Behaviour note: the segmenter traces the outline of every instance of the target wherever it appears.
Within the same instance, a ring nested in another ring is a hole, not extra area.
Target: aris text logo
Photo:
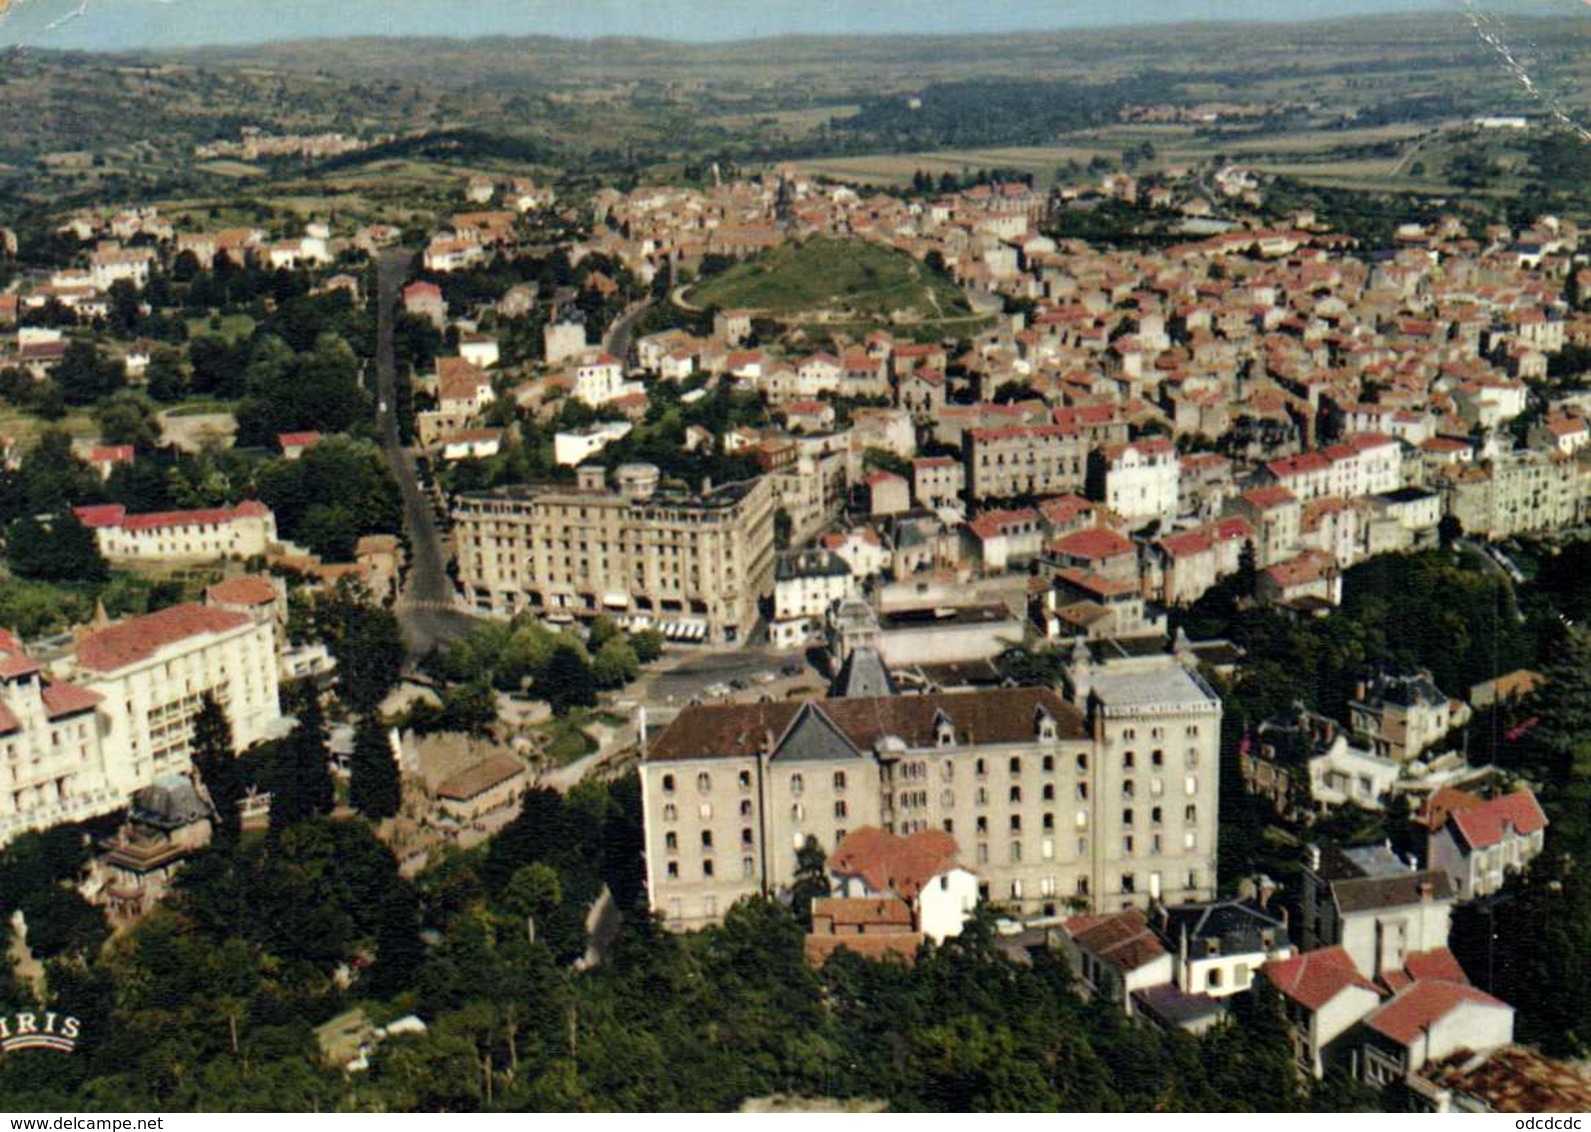
[[[47,1049],[62,1052],[74,1051],[82,1026],[78,1018],[53,1012],[19,1012],[11,1015],[0,1015],[0,1052],[7,1053],[27,1049]]]

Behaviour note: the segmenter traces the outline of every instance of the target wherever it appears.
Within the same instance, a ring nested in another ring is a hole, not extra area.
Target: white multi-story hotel
[[[19,640],[0,630],[0,845],[23,831],[90,819],[125,805],[126,797],[108,784],[98,708],[103,696],[72,683],[47,681],[38,663],[26,655]]]
[[[185,772],[190,767],[192,723],[207,693],[223,707],[231,725],[234,750],[240,752],[267,737],[269,726],[279,717],[278,672],[273,626],[242,613],[186,603],[91,632],[78,641],[71,657],[58,667],[70,670],[79,685],[98,696],[106,780],[112,790],[124,797],[161,774]]]
[[[278,538],[274,514],[265,504],[252,500],[230,507],[138,514],[128,514],[122,505],[113,504],[78,507],[74,512],[80,522],[93,531],[101,553],[108,559],[206,559],[263,555]]]

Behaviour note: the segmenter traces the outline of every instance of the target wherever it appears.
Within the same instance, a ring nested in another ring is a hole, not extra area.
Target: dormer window
[[[1041,741],[1050,742],[1054,741],[1057,735],[1055,721],[1048,711],[1041,707],[1035,711],[1035,728],[1037,736]]]
[[[936,713],[935,724],[936,742],[939,747],[948,747],[956,744],[954,722],[942,711]]]

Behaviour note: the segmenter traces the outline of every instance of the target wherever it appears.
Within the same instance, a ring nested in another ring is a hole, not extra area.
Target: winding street
[[[629,353],[636,323],[641,316],[652,304],[652,299],[648,298],[631,306],[616,318],[603,336],[603,350],[620,360],[627,369],[629,363]]]
[[[400,490],[410,554],[409,570],[396,609],[411,662],[424,656],[437,645],[468,633],[473,623],[472,617],[454,608],[454,589],[447,571],[448,554],[428,500],[418,481],[414,454],[402,445],[395,412],[396,372],[394,339],[397,302],[414,255],[410,249],[397,248],[386,251],[378,260],[378,312],[377,345],[378,425],[384,451]]]

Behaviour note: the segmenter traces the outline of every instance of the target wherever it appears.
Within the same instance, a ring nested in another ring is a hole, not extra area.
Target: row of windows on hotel
[[[1132,857],[1146,850],[1148,857],[1160,856],[1166,852],[1161,833],[1151,833],[1147,841],[1140,841],[1135,834],[1124,834],[1122,841],[1122,855]],[[975,844],[975,863],[982,867],[991,863],[990,843],[980,840]],[[1011,840],[1008,846],[1008,863],[1019,864],[1024,860],[1023,841]],[[1198,836],[1196,830],[1188,829],[1182,835],[1181,852],[1193,852],[1198,850]],[[1039,858],[1047,861],[1055,859],[1055,842],[1053,837],[1045,837],[1040,841]],[[742,856],[742,879],[754,879],[756,875],[756,859],[752,856]],[[677,881],[681,876],[681,863],[672,857],[665,862],[665,872],[668,879]],[[714,857],[704,857],[701,862],[703,880],[715,879],[716,867]],[[741,850],[749,853],[754,849],[755,837],[749,828],[742,831]],[[1088,837],[1082,836],[1077,841],[1077,860],[1088,858]],[[675,833],[665,834],[665,848],[672,855],[679,851]],[[714,852],[710,830],[702,833],[703,852]],[[835,845],[843,841],[847,831],[839,828],[835,833]],[[797,830],[792,839],[798,847],[807,839]]]
[[[914,763],[902,765],[900,778],[913,778],[926,776],[926,764]],[[661,780],[662,792],[667,795],[674,794],[678,788],[675,774],[664,774]],[[706,794],[713,790],[709,772],[699,772],[696,778],[698,792]],[[1187,748],[1184,757],[1184,766],[1191,769],[1198,767],[1200,754],[1197,748]],[[805,786],[804,776],[800,773],[790,776],[789,791],[794,794],[803,793]],[[1122,756],[1122,770],[1127,771],[1138,769],[1135,751],[1125,751]],[[1165,764],[1164,749],[1150,751],[1149,768],[1162,768]],[[752,788],[752,773],[742,769],[738,774],[738,785],[744,791]],[[980,758],[975,761],[974,774],[977,779],[987,778],[988,770],[986,759]],[[946,782],[954,779],[955,763],[941,762],[941,776]],[[1077,773],[1088,773],[1089,755],[1080,752],[1076,757]],[[1008,766],[1010,774],[1019,775],[1023,769],[1023,759],[1019,756],[1012,756]],[[845,771],[835,771],[833,777],[834,790],[843,790],[847,787]],[[1054,773],[1055,756],[1045,754],[1042,758],[1042,772]],[[1012,801],[1020,800],[1013,795]]]
[[[1118,875],[1119,894],[1132,897],[1138,893],[1138,873],[1124,872]],[[1046,876],[1038,879],[1038,897],[1048,900],[1060,895],[1056,877]],[[1157,900],[1163,892],[1163,874],[1157,870],[1147,875],[1147,895]],[[1008,884],[1009,899],[1021,901],[1029,896],[1028,886],[1022,878],[1012,878]],[[1074,878],[1072,895],[1079,898],[1091,897],[1090,877],[1081,875]],[[716,896],[708,895],[702,897],[703,916],[711,918],[718,914],[719,904]],[[1196,892],[1200,890],[1200,875],[1197,869],[1187,871],[1185,878],[1185,891]],[[756,863],[754,858],[748,857],[742,859],[742,878],[749,880],[756,880]],[[677,920],[683,918],[683,902],[681,898],[673,898],[669,900],[668,917]],[[1055,908],[1046,905],[1046,913],[1053,914]],[[1219,986],[1219,979],[1212,979],[1210,986]]]
[[[903,792],[894,797],[894,804],[904,810],[928,808],[928,791]],[[1165,792],[1163,779],[1154,776],[1148,783],[1148,797],[1161,798]],[[1138,795],[1136,780],[1124,780],[1121,785],[1122,800],[1134,800]],[[1184,792],[1189,798],[1198,795],[1198,777],[1192,773],[1184,777]],[[675,803],[667,801],[662,809],[664,822],[678,821],[678,809]],[[955,809],[955,793],[947,789],[940,793],[940,809]],[[1080,781],[1073,786],[1076,801],[1089,800],[1089,783]],[[1044,784],[1040,791],[1040,801],[1053,803],[1056,799],[1055,784]],[[984,806],[991,802],[987,787],[977,787],[974,797],[975,805]],[[713,819],[713,807],[709,801],[698,805],[698,818],[705,821]],[[1022,786],[1014,785],[1008,789],[1008,803],[1022,804]],[[790,793],[800,797],[805,791],[801,775],[792,777]],[[834,792],[843,792],[846,788],[845,772],[836,772],[834,776]],[[797,802],[792,805],[792,820],[804,820],[805,804]],[[748,798],[740,802],[741,817],[751,817],[754,803]],[[835,802],[835,818],[847,817],[847,804],[843,799]],[[1159,824],[1160,806],[1151,809],[1153,824]],[[1124,823],[1131,824],[1132,808],[1124,809]],[[1085,823],[1086,811],[1079,811],[1079,826]],[[1013,828],[1017,828],[1021,816],[1012,815]],[[1187,820],[1192,821],[1190,804]],[[673,792],[665,785],[665,793]],[[980,824],[987,820],[979,817]]]
[[[679,851],[679,839],[676,831],[670,830],[664,834],[664,849],[671,854]],[[1152,830],[1163,826],[1162,807],[1152,807],[1148,821]],[[699,834],[701,849],[711,851],[714,847],[713,830],[702,830]],[[750,847],[755,844],[755,831],[750,827],[743,827],[741,833],[741,847]],[[1184,823],[1190,826],[1197,823],[1197,805],[1189,804],[1184,807]],[[1123,828],[1135,828],[1135,811],[1129,808],[1122,811]],[[1196,830],[1189,829],[1184,832],[1184,849],[1196,849]],[[1050,834],[1055,831],[1054,814],[1044,813],[1041,830]],[[834,810],[836,820],[845,820],[848,816],[846,803],[837,801]],[[1021,815],[1010,815],[1009,832],[1022,833]],[[978,817],[976,832],[981,838],[989,833],[988,818]],[[1077,811],[1076,829],[1087,829],[1087,811]],[[1124,851],[1131,853],[1135,847],[1134,834],[1125,834]],[[1153,852],[1160,852],[1162,843],[1160,833],[1151,834]],[[797,805],[792,812],[792,820],[805,820],[805,811]],[[1053,856],[1053,840],[1045,838],[1046,850],[1043,855],[1047,859]],[[1012,860],[1020,860],[1020,842],[1012,842]],[[1079,838],[1079,854],[1086,853],[1086,838]],[[844,830],[836,830],[836,844],[844,839]],[[952,820],[946,819],[946,832],[954,833]],[[794,837],[798,846],[805,841],[798,832]]]

